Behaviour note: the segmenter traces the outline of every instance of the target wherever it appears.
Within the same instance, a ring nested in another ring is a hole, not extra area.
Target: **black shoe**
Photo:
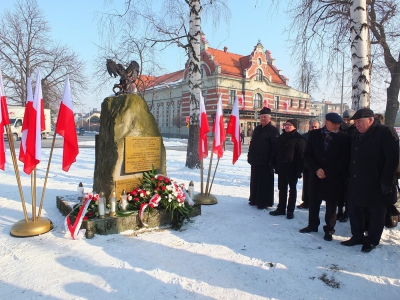
[[[348,218],[348,215],[346,209],[340,218],[338,218],[339,222],[347,222]]]
[[[318,228],[316,229],[311,228],[311,227],[308,226],[304,228],[299,230],[300,233],[307,233],[314,232],[318,232]]]
[[[297,208],[302,209],[308,209],[308,205],[305,204],[305,202],[300,203],[302,204],[297,205]]]
[[[359,245],[363,244],[363,241],[361,241],[357,240],[353,237],[348,240],[344,241],[341,242],[341,245],[348,246],[352,246]]]
[[[275,216],[281,215],[285,215],[285,212],[280,211],[277,209],[273,211],[270,211],[269,213],[270,215]]]
[[[324,238],[325,241],[332,241],[332,234],[330,233],[325,233]]]
[[[364,244],[363,245],[361,251],[365,253],[368,253],[375,248],[375,245],[368,243]]]
[[[294,216],[293,212],[287,212],[287,219],[293,219],[294,217]]]
[[[258,207],[256,208],[261,210],[266,208],[266,206],[256,206]]]
[[[250,202],[250,200],[248,204],[251,206],[255,206],[255,203],[254,202]]]

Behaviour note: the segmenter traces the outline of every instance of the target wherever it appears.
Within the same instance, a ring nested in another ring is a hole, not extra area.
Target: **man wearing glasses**
[[[349,208],[352,237],[348,240],[340,242],[345,246],[363,245],[360,251],[368,253],[372,250],[379,244],[385,223],[385,215],[387,206],[395,203],[397,194],[395,173],[399,162],[399,138],[394,128],[379,124],[379,122],[375,120],[373,111],[367,108],[362,108],[357,111],[352,118],[355,122],[357,130],[351,137],[351,157],[350,159],[347,198]],[[364,214],[364,209],[368,209],[370,218],[366,236],[364,236],[365,225]]]

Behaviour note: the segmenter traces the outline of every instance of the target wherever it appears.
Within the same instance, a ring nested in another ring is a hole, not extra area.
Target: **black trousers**
[[[330,199],[326,201],[326,206],[325,221],[326,225],[323,228],[324,232],[333,234],[335,232],[334,228],[336,223],[336,215],[337,199]],[[321,203],[322,203],[322,199],[318,199],[318,198],[310,194],[309,203],[309,219],[308,226],[316,230],[320,224],[320,220],[319,216]]]
[[[309,195],[308,191],[309,173],[309,169],[305,168],[303,170],[303,182],[302,197],[302,201],[303,201],[305,206],[309,206]]]
[[[288,212],[294,212],[297,196],[297,189],[296,184],[297,186],[298,178],[294,175],[280,175],[279,173],[278,178],[279,199],[279,203],[277,209],[282,212],[286,212],[286,207]],[[288,196],[288,185],[289,187],[289,199]]]
[[[269,166],[261,165],[252,165],[251,167],[250,190],[250,194],[249,201],[254,204],[258,206],[265,206],[272,207],[274,203],[274,175],[271,168]]]
[[[354,206],[351,200],[348,204],[349,208],[349,213],[351,229],[352,234],[354,239],[367,243],[375,245],[375,246],[379,244],[384,227],[385,222],[385,218],[387,207],[385,206],[368,207],[369,215],[370,216],[369,223],[367,230],[367,236],[364,236],[365,227],[365,223],[364,212],[365,207],[361,206]]]

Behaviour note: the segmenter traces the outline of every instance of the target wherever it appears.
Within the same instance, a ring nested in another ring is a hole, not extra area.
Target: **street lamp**
[[[334,49],[342,54],[342,73],[341,94],[341,100],[340,111],[340,115],[343,116],[343,97],[344,81],[344,53],[340,50],[338,48],[334,48]]]
[[[91,131],[90,128],[90,122],[91,114],[91,110],[89,107],[89,122],[88,120],[89,131]]]

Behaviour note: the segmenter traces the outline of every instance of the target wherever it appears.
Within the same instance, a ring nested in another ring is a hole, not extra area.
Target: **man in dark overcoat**
[[[250,189],[249,205],[256,205],[258,209],[263,209],[267,207],[272,207],[274,203],[274,172],[272,166],[272,161],[279,134],[278,128],[271,124],[271,110],[268,108],[264,108],[259,112],[260,118],[260,125],[257,125],[253,133],[248,152],[248,162],[251,166]]]
[[[387,206],[395,203],[397,194],[395,173],[399,162],[399,141],[398,136],[394,128],[380,124],[375,120],[373,111],[367,108],[363,108],[358,110],[352,118],[355,122],[357,129],[351,138],[351,155],[349,168],[348,189],[348,200],[352,237],[348,240],[340,243],[345,246],[352,246],[362,244],[361,252],[369,252],[379,244],[384,227],[386,210]],[[366,236],[364,236],[365,224],[363,209],[368,208],[370,218]]]
[[[302,177],[301,175],[304,167],[304,161],[303,154],[306,142],[304,138],[297,132],[298,124],[297,119],[289,119],[285,124],[285,131],[279,136],[276,149],[274,164],[275,171],[278,175],[279,203],[276,211],[272,211],[268,214],[275,216],[286,214],[287,219],[293,219],[295,206],[297,198],[297,186],[298,179]],[[288,196],[288,185],[289,187],[289,199]]]
[[[302,209],[308,209],[309,201],[308,187],[309,177],[309,170],[306,164],[304,164],[303,173],[303,178],[302,199],[302,203],[298,205],[297,204],[297,208]],[[305,133],[302,135],[306,142],[307,142],[310,131],[320,128],[320,124],[319,120],[315,119],[311,119],[309,122],[309,131]]]
[[[345,173],[348,167],[350,148],[350,137],[339,129],[342,119],[337,113],[328,113],[325,117],[325,127],[310,132],[305,151],[304,156],[305,161],[310,171],[309,184],[309,215],[308,226],[300,230],[301,233],[318,232],[318,227],[320,223],[319,214],[322,200],[326,201],[325,225],[323,228],[325,233],[324,239],[328,241],[332,241],[332,235],[335,231],[336,215],[336,210],[338,198],[342,195],[344,187],[344,179]]]

